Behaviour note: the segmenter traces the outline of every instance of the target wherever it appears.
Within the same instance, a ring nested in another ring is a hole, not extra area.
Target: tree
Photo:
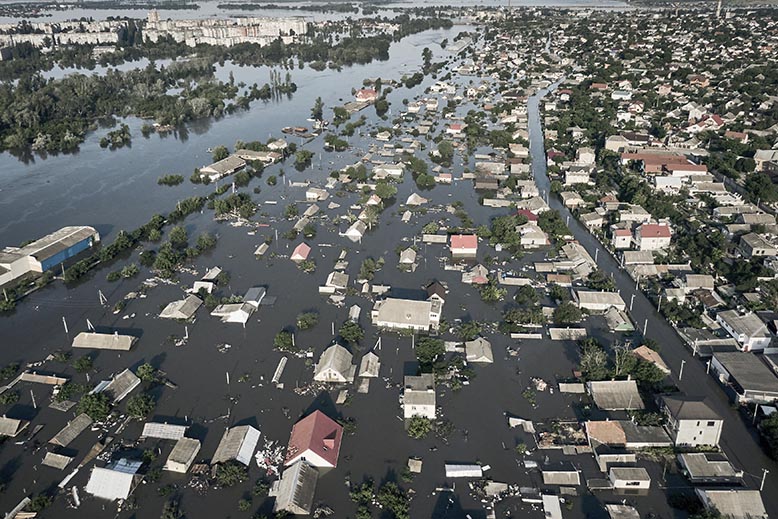
[[[778,459],[778,413],[774,413],[767,418],[761,421],[759,428],[763,441],[767,449],[768,454],[774,459]]]
[[[186,248],[188,240],[188,236],[187,232],[185,228],[181,226],[176,226],[171,229],[169,236],[169,241],[173,247],[179,250]]]
[[[429,371],[436,360],[441,356],[445,354],[445,349],[444,342],[440,339],[429,337],[420,337],[415,343],[416,357],[421,367],[422,371]]]
[[[205,251],[213,248],[216,244],[217,240],[215,236],[211,234],[206,232],[199,235],[196,241],[197,249],[201,251]]]
[[[51,505],[52,501],[51,497],[47,495],[43,494],[38,494],[33,497],[29,503],[25,508],[27,511],[34,512],[41,512],[45,509]]]
[[[212,151],[212,158],[213,162],[217,162],[226,158],[229,156],[229,151],[225,146],[221,145],[216,147]]]
[[[183,515],[179,508],[179,503],[175,500],[169,500],[164,504],[162,512],[160,519],[179,519],[183,517]]]
[[[428,418],[420,416],[412,416],[408,422],[408,427],[407,431],[409,436],[414,439],[421,439],[427,436],[432,431],[432,422]]]
[[[560,302],[564,302],[570,300],[570,291],[559,285],[554,283],[549,285],[549,295],[552,300]]]
[[[321,97],[317,97],[315,101],[314,105],[311,110],[311,118],[317,121],[323,121],[323,112],[324,104]]]
[[[77,409],[79,413],[85,413],[91,417],[95,422],[100,422],[106,419],[110,412],[110,405],[108,396],[104,393],[85,394],[79,402]]]
[[[586,286],[594,290],[603,291],[616,291],[616,285],[614,279],[610,276],[606,274],[603,270],[598,268],[590,273],[586,280]]]
[[[395,197],[397,193],[397,187],[392,184],[385,182],[377,182],[375,189],[375,194],[383,200],[391,199]]]
[[[338,331],[339,336],[350,344],[357,344],[364,338],[364,332],[361,326],[355,321],[348,320],[342,325]]]
[[[498,286],[494,280],[490,280],[488,284],[480,285],[479,290],[482,301],[491,303],[500,301],[504,298],[507,293],[507,289]]]
[[[85,373],[92,370],[93,366],[93,362],[91,357],[88,354],[77,359],[73,362],[73,366],[75,370],[79,373]]]
[[[591,381],[605,380],[608,376],[607,361],[607,354],[596,339],[589,338],[581,341],[580,364],[580,369],[585,379]]]
[[[144,363],[138,367],[136,371],[136,375],[142,381],[148,383],[155,382],[157,379],[157,371],[152,365],[148,363]]]
[[[280,333],[279,331],[274,338],[274,342],[273,343],[275,348],[281,351],[293,351],[297,349],[293,345],[292,333],[283,329]]]
[[[778,198],[778,189],[767,174],[762,172],[755,172],[747,176],[743,186],[748,193],[750,201],[755,202],[775,202]]]
[[[222,487],[231,487],[243,482],[248,478],[248,472],[246,466],[234,461],[228,461],[217,466],[216,477],[217,484]]]
[[[143,394],[135,395],[129,399],[127,406],[127,411],[130,417],[140,420],[144,419],[149,414],[154,410],[155,404],[154,399],[148,394]]]
[[[530,285],[522,285],[517,291],[514,297],[515,302],[520,305],[533,305],[537,303],[539,298],[536,290]]]
[[[387,482],[379,490],[376,499],[381,508],[392,513],[396,519],[409,519],[409,500],[407,495],[393,482]]]
[[[304,313],[298,314],[296,321],[298,329],[303,330],[309,329],[313,327],[318,323],[319,319],[319,315],[314,312],[306,312]]]
[[[570,301],[566,301],[553,310],[553,320],[556,324],[563,325],[573,324],[580,322],[582,318],[582,311]]]
[[[476,321],[468,321],[460,324],[457,329],[457,333],[462,340],[468,341],[473,340],[479,336],[481,332],[481,325]]]

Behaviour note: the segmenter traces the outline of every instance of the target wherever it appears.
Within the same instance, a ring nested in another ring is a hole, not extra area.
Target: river
[[[391,46],[389,60],[319,72],[309,68],[289,70],[298,88],[292,99],[253,102],[250,110],[237,112],[217,120],[204,120],[188,125],[185,132],[163,137],[155,134],[146,139],[140,135],[141,120],[131,118],[126,121],[133,133],[132,146],[111,151],[100,147],[99,140],[109,129],[100,129],[89,134],[77,153],[45,157],[32,156],[26,164],[6,152],[0,155],[0,234],[3,245],[16,244],[48,233],[63,225],[93,225],[109,239],[119,229],[131,229],[146,222],[151,214],[168,212],[180,198],[211,192],[212,187],[194,186],[187,180],[194,169],[210,163],[210,155],[206,150],[221,144],[231,147],[237,141],[267,140],[271,135],[281,136],[280,129],[285,126],[310,126],[307,120],[315,97],[320,96],[328,110],[351,99],[351,88],[361,88],[362,78],[379,77],[399,79],[403,74],[415,72],[421,66],[421,50],[429,46],[438,58],[449,54],[437,44],[444,39],[453,39],[460,31],[471,30],[471,26],[456,26],[448,30],[428,31],[407,37]],[[270,67],[241,67],[227,64],[217,67],[217,76],[224,81],[231,70],[237,82],[264,84],[269,81]],[[183,174],[187,181],[177,188],[160,188],[156,183],[157,177],[172,173]]]

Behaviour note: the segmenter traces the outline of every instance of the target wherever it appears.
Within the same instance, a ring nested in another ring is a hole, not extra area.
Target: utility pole
[[[632,294],[631,297],[630,301],[629,310],[631,312],[633,308],[634,298],[635,300],[635,294]]]
[[[62,320],[63,324],[66,334],[69,334],[69,332],[66,320],[64,316],[63,315]]]
[[[682,379],[684,366],[685,366],[686,361],[682,359],[679,374],[679,383]]]
[[[661,306],[662,296],[660,295],[658,300],[658,304],[657,311],[660,312],[661,310]]]
[[[647,330],[648,318],[646,318],[644,324],[643,330],[643,334],[644,338],[645,338]]]
[[[595,263],[597,263],[598,259],[599,249],[595,249]]]
[[[762,492],[764,487],[765,479],[766,481],[766,476],[769,472],[769,470],[767,469],[763,469],[763,474],[760,486],[760,492]]]

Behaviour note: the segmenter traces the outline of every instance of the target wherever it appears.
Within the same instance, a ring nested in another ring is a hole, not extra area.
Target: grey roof
[[[668,446],[672,445],[672,440],[662,426],[654,426],[638,425],[628,420],[624,420],[619,422],[625,434],[627,443],[630,444],[640,443],[647,444],[664,444]]]
[[[434,381],[434,375],[429,373],[425,373],[417,376],[404,376],[404,387],[411,390],[420,391],[434,390],[435,386]]]
[[[327,382],[328,381],[333,381],[331,375],[334,371],[335,376],[341,381],[353,380],[354,373],[356,369],[352,364],[353,355],[344,347],[338,344],[333,344],[323,352],[315,368],[314,380]]]
[[[149,422],[143,425],[145,426],[141,435],[142,438],[155,438],[169,440],[179,440],[184,437],[188,426],[154,422]]]
[[[117,350],[128,351],[137,340],[137,337],[126,335],[121,335],[117,332],[113,334],[107,333],[85,332],[81,332],[73,339],[72,346],[74,348],[104,349],[109,350]]]
[[[572,463],[566,462],[562,462],[543,466],[541,470],[544,484],[549,485],[576,486],[580,485],[580,473]]]
[[[201,446],[200,442],[195,439],[182,437],[178,440],[167,459],[165,467],[168,471],[171,464],[178,464],[185,465],[187,468],[192,462],[199,451]]]
[[[726,310],[718,313],[717,318],[722,320],[733,329],[736,333],[745,335],[749,337],[770,337],[770,333],[767,328],[767,325],[754,313],[749,313],[741,316],[736,310]]]
[[[667,409],[675,419],[686,420],[722,420],[721,416],[712,409],[708,404],[701,400],[683,397],[665,396],[663,402]]]
[[[136,387],[141,383],[140,378],[136,376],[133,372],[126,368],[124,371],[114,377],[106,386],[103,391],[110,398],[116,403],[120,401],[125,397]]]
[[[616,504],[606,504],[605,507],[609,515],[610,519],[640,519],[640,516],[637,510],[633,507],[628,505]]]
[[[638,391],[636,382],[633,380],[627,380],[623,381],[596,381],[587,383],[588,390],[598,407],[605,410],[625,410],[644,409],[644,404]]]
[[[42,261],[53,256],[86,239],[93,236],[98,237],[98,233],[93,227],[83,226],[69,226],[60,229],[25,246],[14,252],[16,254],[35,257],[38,261]]]
[[[237,426],[226,430],[220,441],[216,451],[212,459],[212,464],[235,460],[239,461],[245,465],[249,464],[251,456],[259,439],[260,432],[252,426],[245,425],[243,426]]]
[[[180,319],[184,320],[189,319],[192,317],[202,304],[202,300],[194,295],[190,295],[182,300],[174,301],[168,304],[159,315],[161,318]]]
[[[51,452],[47,452],[42,462],[43,465],[61,470],[63,470],[73,459],[72,457],[59,454]]]
[[[362,357],[359,369],[359,377],[378,377],[380,368],[380,359],[374,352],[369,352]]]
[[[700,453],[683,453],[678,455],[678,459],[689,475],[690,479],[738,479],[743,472],[736,471],[723,453],[712,453],[702,452]]]
[[[465,346],[466,360],[469,362],[473,362],[492,363],[494,360],[491,345],[486,339],[479,337],[474,340],[465,342]]]
[[[71,443],[77,437],[92,424],[92,420],[86,413],[82,413],[60,430],[49,442],[49,443],[65,447]]]
[[[229,155],[229,156],[208,166],[201,168],[201,172],[210,173],[221,175],[228,174],[237,169],[244,167],[246,163],[243,159],[235,155]]]
[[[14,437],[20,433],[29,423],[29,422],[23,420],[10,418],[3,416],[0,419],[0,436],[5,436]]]
[[[710,489],[695,489],[707,508],[714,508],[724,517],[736,519],[747,519],[768,518],[759,490],[728,489],[716,490]]]
[[[713,354],[713,356],[737,382],[744,390],[755,391],[778,392],[778,379],[774,373],[758,358],[754,354],[745,352],[718,352]]]
[[[391,323],[400,326],[411,326],[428,328],[431,323],[430,318],[430,314],[432,307],[432,302],[404,299],[388,298],[376,302],[373,309],[374,319],[374,323]]]
[[[650,481],[650,477],[646,469],[642,467],[612,467],[610,470],[610,475],[613,479],[635,481]]]
[[[276,498],[273,511],[285,510],[297,515],[307,515],[311,513],[318,477],[318,469],[301,459],[285,469],[275,490]]]

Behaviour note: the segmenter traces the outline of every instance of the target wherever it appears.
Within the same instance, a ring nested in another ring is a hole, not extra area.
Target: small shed
[[[164,466],[164,470],[180,473],[186,473],[191,466],[200,450],[201,445],[199,441],[195,439],[183,437],[179,439],[168,457]]]

